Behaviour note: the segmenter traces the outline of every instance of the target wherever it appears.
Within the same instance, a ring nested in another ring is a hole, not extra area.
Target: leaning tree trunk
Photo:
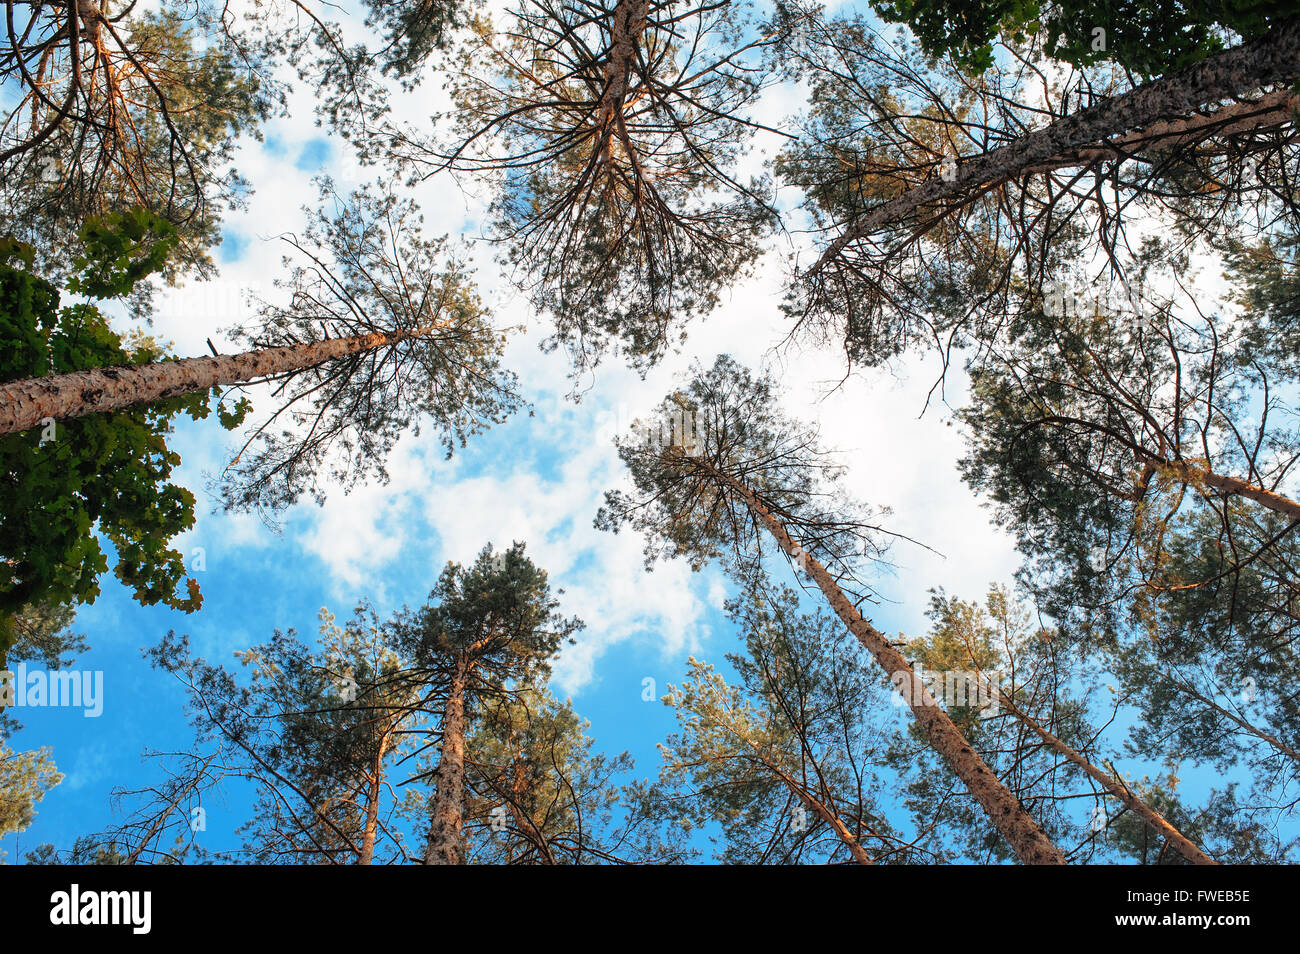
[[[755,743],[746,738],[745,743],[757,753],[755,757],[765,765],[786,787],[797,798],[808,803],[823,821],[830,827],[845,846],[856,863],[863,865],[875,865],[874,861],[836,812],[833,807],[811,793],[775,763],[766,757]]]
[[[999,703],[1009,709],[1014,716],[1041,738],[1053,749],[1086,773],[1166,839],[1191,863],[1201,865],[1214,865],[1218,864],[1171,823],[1110,774],[1101,771],[1084,756],[1045,728],[1036,720],[1019,708],[1007,693],[997,688]]]
[[[1225,476],[1184,461],[1170,461],[1157,459],[1152,461],[1158,467],[1162,467],[1179,479],[1192,483],[1202,483],[1228,494],[1247,498],[1266,508],[1295,520],[1300,520],[1300,502],[1231,476]]]
[[[910,663],[858,610],[819,562],[800,548],[783,526],[744,484],[716,470],[708,463],[692,461],[734,491],[792,559],[796,559],[821,590],[834,611],[898,686],[895,674],[903,674],[910,691],[903,694],[930,746],[940,754],[982,807],[1000,834],[1025,864],[1066,864],[1065,858],[1011,791],[1002,783],[935,700]]]
[[[1258,133],[1276,129],[1293,121],[1293,114],[1300,109],[1300,97],[1283,88],[1253,100],[1230,104],[1212,112],[1183,119],[1151,124],[1140,130],[1115,138],[1108,138],[1104,144],[1087,146],[1019,171],[1021,176],[1102,162],[1121,162],[1136,158],[1154,161],[1175,151],[1193,147],[1211,138],[1220,138],[1247,132]]]
[[[1134,491],[1126,496],[1134,502],[1140,501],[1148,492],[1151,480],[1158,471],[1182,482],[1212,487],[1226,494],[1244,497],[1266,508],[1295,520],[1300,520],[1300,502],[1245,480],[1213,471],[1210,467],[1182,458],[1171,459],[1163,454],[1154,452],[1109,428],[1093,423],[1059,415],[1039,418],[1023,426],[1016,437],[1039,425],[1058,423],[1079,425],[1086,429],[1118,440],[1131,450],[1145,467],[1136,482]]]
[[[0,383],[0,436],[26,430],[47,421],[75,418],[225,385],[244,383],[305,369],[339,358],[383,347],[428,334],[431,328],[333,338],[301,344],[261,349],[238,354],[188,358],[142,365],[98,368]]]
[[[441,756],[435,774],[435,791],[430,805],[431,824],[425,856],[425,865],[453,865],[461,863],[461,846],[464,809],[465,768],[465,700],[468,665],[463,659],[458,662],[452,677],[443,714]]]
[[[831,243],[805,275],[812,280],[850,244],[897,220],[925,204],[944,199],[954,199],[992,184],[1010,181],[1033,170],[1073,157],[1084,147],[1102,144],[1109,138],[1142,126],[1176,120],[1210,104],[1249,93],[1269,85],[1290,83],[1300,76],[1300,18],[1272,29],[1263,36],[1167,74],[1157,80],[1063,118],[992,151],[960,162],[951,179],[933,178],[851,220],[843,234]]]

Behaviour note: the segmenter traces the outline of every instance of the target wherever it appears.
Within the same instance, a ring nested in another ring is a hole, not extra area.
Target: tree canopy
[[[0,659],[14,640],[15,615],[30,604],[91,603],[99,593],[99,576],[109,568],[109,558],[97,534],[101,534],[116,553],[115,574],[144,605],[161,602],[190,612],[202,605],[198,582],[187,573],[185,557],[170,541],[195,523],[195,494],[168,480],[180,457],[166,445],[173,418],[179,414],[203,420],[216,408],[223,427],[238,426],[248,404],[221,407],[218,393],[201,392],[138,408],[66,422],[49,422],[39,429],[0,438],[0,467],[5,475],[0,530],[6,571],[0,587]],[[160,269],[175,239],[174,229],[162,219],[144,211],[92,221],[81,232],[83,247],[68,289],[90,300],[61,306],[61,292],[33,269],[32,249],[8,238],[0,246],[0,319],[5,346],[0,363],[0,380],[15,380],[98,367],[142,364],[167,358],[156,342],[146,338],[123,341],[93,302],[124,296],[139,280]]]
[[[149,612],[151,679],[178,679],[194,734],[174,751],[153,749],[113,792],[114,822],[28,854],[32,863],[589,864],[1270,864],[1297,860],[1300,558],[1300,15],[1287,1],[873,0],[828,8],[799,0],[367,0],[342,7],[303,0],[164,0],[157,5],[9,0],[0,68],[0,661],[71,690],[81,653],[121,664],[95,601],[110,565],[125,589],[112,614]],[[202,594],[182,547],[201,498],[178,483],[178,448],[214,416],[236,435],[207,480],[216,525],[242,535],[246,513],[303,538],[256,534],[265,554]],[[49,807],[88,800],[91,787],[63,786],[46,742],[9,744],[55,725],[21,713],[6,681],[0,716],[0,835],[47,827]],[[202,353],[179,356],[152,323],[149,300],[161,283],[255,274],[261,289],[224,329],[185,313],[164,318]],[[650,383],[661,396],[609,449],[583,429],[587,392],[626,401]],[[280,252],[218,262],[217,247],[242,212]],[[618,578],[624,551],[622,533],[650,570],[674,561],[677,592]],[[357,608],[346,621],[322,607],[311,634],[287,628],[332,587]],[[206,811],[234,792],[237,821],[219,842],[201,836]],[[925,440],[901,418],[938,416],[953,440]],[[278,186],[313,189],[300,215],[279,208]],[[543,353],[511,371],[512,343],[532,334]],[[581,528],[593,480],[607,488],[590,532]],[[923,379],[912,409],[887,378]],[[294,543],[329,574],[285,560]],[[636,745],[658,741],[659,761],[647,769]],[[984,508],[987,535],[961,522]]]

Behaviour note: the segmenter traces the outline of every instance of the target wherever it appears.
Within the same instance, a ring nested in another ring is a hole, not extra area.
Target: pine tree
[[[26,830],[32,822],[36,813],[35,806],[49,790],[62,781],[63,775],[57,771],[51,757],[51,750],[47,748],[24,752],[14,752],[5,741],[0,741],[0,838]]]
[[[401,806],[391,794],[400,765],[411,749],[410,734],[420,729],[422,685],[405,659],[396,651],[394,628],[363,604],[343,627],[326,608],[320,611],[320,637],[314,646],[303,643],[293,631],[276,631],[271,640],[235,653],[241,668],[234,672],[193,655],[188,639],[171,634],[149,652],[155,666],[176,676],[187,689],[197,748],[185,757],[161,796],[145,799],[126,822],[95,840],[125,853],[132,862],[156,854],[163,834],[183,829],[191,818],[180,809],[202,807],[202,798],[234,777],[252,781],[256,791],[254,815],[244,827],[244,857],[260,863],[369,864],[407,861],[409,853],[403,832],[393,822]]]
[[[709,371],[698,370],[686,389],[666,400],[660,410],[660,433],[671,433],[673,416],[694,416],[702,428],[702,436],[648,445],[626,440],[618,452],[631,471],[637,495],[610,492],[596,525],[612,530],[628,524],[648,534],[647,557],[660,553],[688,555],[694,567],[718,556],[743,569],[752,567],[758,539],[764,534],[819,587],[829,606],[906,695],[910,709],[929,743],[982,807],[995,827],[1025,863],[1063,864],[1065,858],[1021,804],[988,767],[920,681],[905,657],[862,615],[857,606],[867,596],[848,593],[866,554],[879,551],[869,523],[819,485],[833,469],[810,432],[785,419],[776,407],[771,379],[755,379],[725,355]]]
[[[185,271],[213,272],[210,250],[221,241],[221,214],[240,203],[244,181],[228,168],[239,138],[255,133],[278,99],[266,58],[250,44],[233,43],[223,32],[221,11],[209,4],[169,5],[144,13],[132,5],[84,0],[75,4],[30,4],[23,16],[10,18],[0,59],[0,82],[7,93],[0,116],[0,234],[14,234],[37,249],[40,269],[61,281],[67,259],[76,253],[75,232],[87,218],[139,206],[177,228],[178,243],[167,270],[172,278]]]
[[[399,626],[399,645],[420,669],[437,700],[439,748],[433,773],[434,792],[429,803],[430,826],[424,858],[426,864],[459,864],[465,860],[464,827],[467,808],[466,771],[466,742],[475,716],[485,707],[508,697],[549,672],[549,658],[583,626],[578,620],[560,617],[545,574],[524,555],[524,544],[518,543],[498,554],[486,546],[470,566],[448,563],[424,608],[405,615]]]
[[[657,796],[668,818],[682,817],[696,829],[722,828],[720,860],[743,864],[848,862],[866,864],[912,860],[913,850],[886,819],[877,767],[883,765],[888,738],[886,691],[862,647],[834,620],[822,614],[804,615],[794,590],[774,587],[764,578],[756,576],[727,608],[745,643],[746,652],[726,656],[739,678],[734,685],[708,664],[691,657],[686,680],[669,688],[663,702],[674,710],[680,729],[661,746],[664,762]]]
[[[622,864],[678,862],[688,855],[670,830],[665,830],[631,775],[635,766],[627,752],[613,758],[595,751],[589,723],[541,684],[519,687],[498,702],[481,706],[466,737],[466,806],[463,831],[464,858],[470,864]]]
[[[47,419],[62,421],[169,400],[190,403],[219,387],[253,382],[275,384],[276,410],[251,432],[219,482],[225,505],[232,509],[276,513],[308,492],[322,500],[326,473],[347,487],[369,474],[385,475],[383,463],[394,442],[422,416],[432,421],[448,452],[481,429],[505,418],[518,406],[513,377],[499,366],[505,336],[493,327],[462,266],[446,252],[445,240],[423,238],[413,203],[365,188],[342,200],[327,180],[321,183],[321,205],[335,204],[334,215],[318,209],[303,239],[288,238],[297,263],[283,283],[291,295],[288,307],[265,302],[260,317],[235,329],[255,350],[237,354],[50,372],[30,362],[0,384],[0,434],[21,432]],[[230,424],[237,424],[249,403],[235,401]]]
[[[1017,778],[1018,796],[1049,824],[1058,843],[1070,835],[1081,836],[1083,843],[1073,856],[1096,849],[1096,835],[1109,823],[1111,814],[1128,812],[1142,819],[1152,838],[1158,838],[1191,864],[1210,865],[1216,861],[1146,801],[1101,752],[1100,726],[1114,716],[1102,710],[1094,718],[1097,666],[1082,666],[1058,632],[1039,625],[1031,608],[1003,587],[994,586],[981,604],[970,603],[938,593],[932,596],[929,614],[934,626],[926,636],[904,641],[904,653],[943,686],[937,686],[961,731],[1003,778]],[[1095,806],[1085,836],[1067,810],[1072,798]],[[974,852],[986,850],[977,822],[966,819]],[[929,767],[920,767],[914,791],[925,792]],[[1105,794],[1088,800],[1089,788],[1099,787]]]
[[[782,176],[805,191],[804,206],[825,238],[813,263],[799,267],[785,306],[812,338],[841,337],[851,360],[878,364],[909,348],[936,348],[947,361],[954,346],[982,346],[1043,295],[1058,266],[1072,262],[1117,285],[1134,278],[1129,236],[1153,216],[1189,248],[1269,232],[1269,222],[1292,217],[1287,154],[1297,100],[1290,86],[1295,80],[1300,24],[1290,19],[1266,34],[1145,83],[1117,70],[1089,67],[1044,75],[1033,60],[1012,54],[977,78],[943,61],[922,67],[923,52],[908,44],[897,50],[865,20],[846,16],[830,20],[810,15],[790,49],[791,71],[813,85],[812,107],[797,141],[787,146],[776,166]]]
[[[481,177],[493,187],[492,233],[515,280],[555,323],[555,343],[567,347],[580,368],[593,363],[614,344],[633,363],[644,369],[681,341],[686,323],[716,307],[723,290],[749,271],[760,251],[758,243],[776,222],[768,184],[744,178],[735,170],[754,131],[767,128],[751,112],[770,75],[764,57],[781,27],[753,21],[748,4],[694,5],[687,8],[661,0],[563,3],[527,0],[500,14],[496,22],[475,17],[449,74],[455,140],[448,145],[421,128],[396,127],[375,133],[373,147],[420,178],[448,168]]]

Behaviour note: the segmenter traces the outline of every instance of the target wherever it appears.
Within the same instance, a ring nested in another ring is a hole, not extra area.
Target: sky
[[[152,777],[144,751],[179,751],[190,746],[183,691],[171,676],[150,669],[140,653],[170,630],[190,634],[196,653],[231,666],[234,653],[289,627],[313,637],[322,606],[344,619],[359,600],[369,599],[381,614],[423,603],[446,561],[469,561],[489,542],[499,549],[519,540],[561,593],[561,610],[584,619],[587,627],[555,663],[552,687],[588,719],[599,750],[632,752],[640,776],[658,772],[657,744],[674,726],[670,711],[643,699],[644,679],[654,679],[658,695],[684,674],[689,654],[718,663],[739,644],[721,609],[734,587],[715,567],[693,574],[681,560],[645,572],[638,533],[600,533],[591,524],[605,491],[625,481],[611,438],[658,402],[695,360],[708,366],[720,352],[776,373],[786,413],[819,426],[824,443],[841,452],[847,491],[874,507],[891,510],[885,526],[932,549],[899,541],[891,554],[895,569],[874,581],[881,602],[870,616],[882,632],[923,633],[929,590],[937,586],[965,599],[981,598],[991,583],[1010,582],[1018,563],[1012,538],[991,523],[992,514],[958,477],[962,440],[942,400],[922,411],[939,369],[933,361],[915,360],[845,378],[842,355],[833,347],[778,348],[790,328],[779,307],[790,254],[806,240],[797,233],[776,241],[751,278],[736,285],[717,312],[691,328],[687,345],[642,379],[610,357],[584,380],[581,401],[572,400],[566,355],[538,348],[550,329],[507,282],[482,235],[485,198],[442,176],[414,190],[430,232],[464,239],[477,264],[476,282],[501,326],[523,325],[504,355],[530,408],[446,458],[433,433],[401,438],[387,464],[391,479],[292,507],[277,534],[252,516],[217,513],[204,485],[232,454],[233,437],[211,421],[179,420],[172,444],[183,460],[172,479],[199,494],[199,522],[177,542],[192,557],[202,548],[204,608],[193,614],[137,605],[110,573],[97,603],[80,609],[76,625],[93,647],[73,667],[104,672],[104,712],[94,719],[70,708],[17,711],[25,727],[12,741],[19,750],[48,745],[66,779],[46,796],[31,829],[0,841],[10,863],[43,842],[67,849],[77,835],[102,830],[115,819],[111,794]],[[218,280],[163,294],[153,330],[184,356],[206,354],[209,336],[223,353],[237,350],[217,330],[245,317],[242,289],[271,294],[282,252],[278,235],[303,229],[318,174],[331,176],[342,193],[377,174],[356,164],[350,147],[314,124],[312,90],[296,89],[287,114],[267,123],[264,141],[243,141],[235,164],[254,189],[246,209],[225,219]],[[204,845],[231,847],[246,804],[237,791],[226,804],[209,805]],[[435,83],[394,102],[396,112],[416,120],[443,107]],[[770,91],[761,115],[789,114],[799,108],[801,90],[781,86]],[[964,385],[959,371],[949,375],[944,396],[960,407]],[[755,140],[754,164],[777,145],[774,136]]]

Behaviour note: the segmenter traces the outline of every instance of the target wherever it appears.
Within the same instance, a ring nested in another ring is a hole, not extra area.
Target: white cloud
[[[72,768],[64,769],[65,777],[63,784],[69,789],[75,791],[97,783],[109,775],[111,768],[111,760],[108,746],[105,742],[93,745],[85,745],[78,749],[75,755]]]

